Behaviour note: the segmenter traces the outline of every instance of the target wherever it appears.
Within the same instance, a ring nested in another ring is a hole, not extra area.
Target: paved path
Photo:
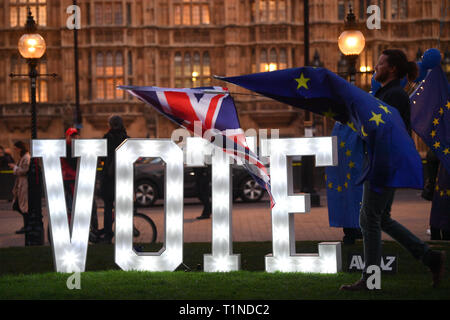
[[[264,201],[255,204],[235,203],[233,211],[233,241],[237,242],[250,241],[272,241],[270,205],[268,201]],[[428,228],[431,202],[423,200],[417,190],[398,190],[392,209],[392,217],[405,226],[417,236],[423,240],[430,240],[426,232]],[[343,234],[342,229],[329,227],[326,197],[322,193],[321,198],[321,207],[313,208],[309,214],[295,214],[295,232],[296,240],[337,241],[342,240]],[[197,201],[189,200],[184,207],[184,242],[211,242],[211,220],[200,220],[194,219],[201,213],[202,207]],[[0,247],[24,246],[24,235],[15,235],[14,231],[22,226],[22,217],[17,213],[10,210],[11,204],[0,199]],[[163,241],[164,229],[164,210],[161,201],[156,206],[150,209],[140,210],[151,216],[158,228],[158,242]],[[44,224],[47,229],[47,212],[44,208]],[[102,208],[99,208],[99,221],[102,226]],[[383,239],[390,240],[389,236],[383,234]]]

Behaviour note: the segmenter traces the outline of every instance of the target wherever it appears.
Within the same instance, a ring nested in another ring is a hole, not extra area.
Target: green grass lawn
[[[184,263],[192,270],[187,272],[182,268],[174,272],[123,272],[114,264],[114,245],[95,245],[88,248],[86,271],[81,274],[81,290],[68,290],[66,282],[70,275],[53,272],[52,254],[50,247],[25,247],[0,249],[0,299],[151,299],[174,300],[228,300],[232,299],[257,300],[303,300],[368,299],[395,300],[400,299],[441,300],[450,298],[450,280],[447,276],[441,286],[435,289],[431,288],[431,274],[423,265],[412,258],[407,252],[394,242],[385,242],[383,246],[385,254],[396,254],[398,258],[398,273],[393,275],[382,275],[381,281],[382,291],[376,291],[351,293],[338,291],[341,284],[351,283],[359,279],[359,274],[343,272],[335,275],[304,274],[298,273],[264,273],[264,256],[271,252],[271,242],[254,242],[250,243],[233,243],[234,253],[241,254],[242,271],[226,273],[205,273],[197,270],[203,264],[203,255],[211,252],[211,243],[185,243],[184,248]],[[347,267],[347,253],[362,252],[362,243],[358,242],[352,246],[343,246],[342,260],[345,268]],[[317,242],[298,242],[297,253],[317,252]],[[450,243],[438,242],[431,245],[436,249],[448,251],[446,256],[450,257]],[[448,259],[445,270],[450,270]]]

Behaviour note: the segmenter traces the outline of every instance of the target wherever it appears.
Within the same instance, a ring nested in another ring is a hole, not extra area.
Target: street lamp
[[[25,34],[19,39],[18,48],[22,57],[25,58],[29,66],[29,74],[10,74],[11,77],[22,76],[29,76],[31,84],[31,136],[32,140],[37,138],[36,111],[36,87],[37,77],[42,76],[49,76],[46,74],[39,74],[37,70],[38,60],[45,54],[46,48],[45,40],[41,35],[37,33],[37,27],[31,12],[28,7],[28,14],[25,29]],[[44,242],[44,236],[42,218],[41,185],[40,179],[41,179],[40,171],[37,162],[37,158],[32,158],[30,165],[28,176],[28,200],[29,214],[28,230],[25,235],[25,245],[42,245]],[[55,77],[56,73],[48,75]]]
[[[365,44],[365,40],[364,36],[361,31],[357,30],[356,18],[352,10],[351,4],[350,3],[349,12],[347,15],[345,23],[344,30],[341,34],[338,39],[339,50],[343,53],[349,62],[349,68],[350,82],[355,84],[356,66],[356,61],[359,55],[363,51]]]

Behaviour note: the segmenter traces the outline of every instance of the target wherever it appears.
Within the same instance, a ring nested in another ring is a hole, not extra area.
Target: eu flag
[[[430,71],[426,77],[419,85],[410,97],[411,105],[411,124],[412,128],[422,139],[440,160],[447,172],[450,172],[450,103],[448,82],[440,64]]]
[[[338,140],[338,166],[330,167],[325,168],[326,176],[325,174],[329,220],[330,227],[359,228],[359,214],[363,190],[361,185],[356,185],[356,179],[361,175],[363,163],[363,142],[355,132],[349,127],[338,122],[336,122],[332,132],[332,136],[337,136]]]
[[[230,82],[287,104],[314,112],[331,118],[347,125],[361,137],[367,144],[369,164],[357,181],[358,184],[368,179],[373,187],[410,188],[423,189],[423,176],[421,159],[397,109],[376,98],[360,89],[325,68],[302,67],[233,77],[218,77],[219,79]]]

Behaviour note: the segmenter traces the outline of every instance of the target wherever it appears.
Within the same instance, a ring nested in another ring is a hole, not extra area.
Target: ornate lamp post
[[[78,41],[78,30],[76,26],[74,29],[74,58],[75,80],[75,110],[74,123],[75,127],[79,130],[83,127],[82,122],[82,115],[80,105],[80,101],[79,78],[79,64]],[[76,0],[73,0],[73,5],[76,6],[78,5]]]
[[[356,67],[356,61],[359,55],[363,51],[365,44],[365,40],[364,36],[361,31],[357,30],[356,18],[354,14],[350,4],[349,11],[345,23],[344,30],[341,34],[338,39],[338,43],[340,51],[344,54],[347,59],[349,63],[349,68],[350,82],[355,84],[355,76],[357,72]]]
[[[27,21],[25,27],[25,34],[19,39],[18,48],[22,57],[25,58],[29,66],[29,74],[10,74],[11,77],[20,76],[26,76],[30,77],[31,89],[30,95],[31,99],[31,139],[37,139],[36,108],[36,87],[37,77],[42,76],[51,76],[56,77],[56,74],[39,74],[37,70],[38,60],[45,54],[46,48],[46,44],[44,39],[41,35],[37,33],[37,27],[33,17],[29,8],[28,11]],[[44,236],[42,218],[41,185],[41,177],[37,159],[32,158],[28,175],[29,190],[28,191],[29,223],[28,230],[25,235],[25,245],[42,245],[44,242]]]

